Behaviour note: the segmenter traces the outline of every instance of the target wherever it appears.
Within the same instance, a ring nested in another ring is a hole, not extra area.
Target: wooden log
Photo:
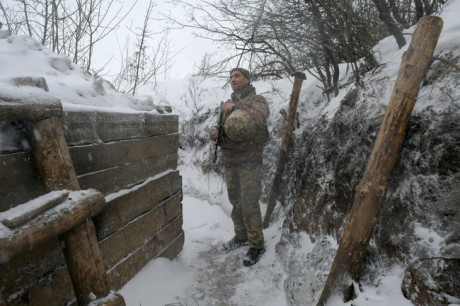
[[[85,305],[95,298],[92,297],[101,298],[107,296],[109,292],[106,275],[96,237],[94,226],[90,219],[65,233],[60,237],[64,244],[64,253],[69,271],[79,304]],[[72,190],[79,190],[80,188],[70,156],[61,123],[59,118],[52,117],[34,123],[29,127],[30,139],[33,148],[33,152],[38,164],[41,175],[45,183],[45,187],[48,191],[65,189]]]
[[[276,205],[276,200],[278,199],[280,188],[282,181],[282,177],[286,163],[288,150],[291,144],[295,118],[298,102],[303,81],[306,79],[306,75],[300,72],[296,72],[289,106],[289,111],[287,119],[287,123],[283,135],[280,149],[277,162],[274,179],[269,196],[267,209],[263,221],[263,227],[267,228],[269,224],[271,216]]]
[[[444,22],[438,17],[430,16],[421,18],[408,48],[403,57],[394,89],[364,174],[362,180],[357,188],[353,205],[334,260],[324,288],[317,305],[325,305],[331,295],[341,290],[348,295],[351,279],[357,279],[360,271],[360,265],[365,254],[371,235],[380,203],[384,199],[389,176],[398,158],[401,146],[405,136],[408,124],[418,93],[420,85],[432,61],[432,57]],[[351,296],[345,296],[346,301]]]
[[[39,171],[45,183],[45,187],[49,191],[66,189],[69,190],[79,190],[80,188],[64,136],[61,123],[59,118],[52,117],[30,124],[28,128],[30,134],[29,136],[32,146],[34,155],[38,165]]]
[[[83,191],[76,191],[70,192],[70,197],[65,201],[55,207],[44,212],[28,222],[16,227],[12,230],[0,227],[0,264],[6,263],[13,257],[38,245],[71,229],[77,225],[84,223],[85,220],[98,213],[105,204],[104,196],[99,192],[95,190],[87,190]]]
[[[52,117],[61,117],[63,113],[62,105],[58,99],[53,100],[48,97],[46,99],[38,97],[31,98],[27,97],[19,99],[12,99],[0,96],[0,120],[10,121],[23,120],[28,120],[37,121]]]
[[[9,228],[13,228],[18,226],[26,222],[39,214],[52,207],[60,203],[69,196],[69,191],[55,191],[39,197],[26,203],[22,204],[11,209],[4,213],[0,213],[0,219],[3,224]]]
[[[181,178],[178,171],[172,171],[156,179],[147,181],[142,184],[126,190],[122,190],[119,195],[113,194],[106,197],[107,205],[93,220],[96,230],[98,240],[100,241],[124,226],[142,214],[152,209],[156,206],[163,200],[168,198],[180,191],[182,189],[181,182]]]

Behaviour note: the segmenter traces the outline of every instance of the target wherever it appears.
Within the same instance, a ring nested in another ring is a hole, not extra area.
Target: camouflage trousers
[[[225,165],[225,175],[229,199],[233,207],[231,215],[234,225],[235,237],[240,240],[248,240],[251,248],[259,249],[264,247],[264,241],[262,229],[262,224],[261,213],[259,204],[259,200],[261,193],[261,165],[258,163],[245,163],[234,165]]]

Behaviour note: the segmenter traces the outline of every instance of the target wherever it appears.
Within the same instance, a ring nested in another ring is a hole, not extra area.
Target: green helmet
[[[236,109],[231,113],[227,119],[224,124],[224,129],[225,133],[231,140],[239,142],[243,142],[252,140],[256,137],[257,131],[257,127],[255,122],[249,113],[245,111],[240,109]]]

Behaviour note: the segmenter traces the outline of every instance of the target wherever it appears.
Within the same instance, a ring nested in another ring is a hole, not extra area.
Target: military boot
[[[238,239],[235,237],[233,237],[233,238],[223,244],[223,248],[228,251],[236,249],[243,246],[247,246],[248,244],[248,240],[242,240]]]
[[[265,248],[258,249],[250,248],[247,253],[244,259],[243,260],[243,264],[246,266],[251,266],[258,262],[260,259],[263,253],[265,253]]]

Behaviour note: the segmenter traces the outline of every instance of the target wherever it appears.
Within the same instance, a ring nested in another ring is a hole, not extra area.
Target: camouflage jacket
[[[231,98],[232,96],[231,102],[235,103],[234,107],[231,111],[222,113],[222,125],[229,116],[234,109],[241,109],[249,113],[257,125],[266,129],[267,123],[267,119],[270,113],[267,101],[263,96],[256,94],[255,88],[251,85],[250,85],[240,93],[233,92]],[[263,158],[263,144],[252,142],[254,141],[242,142],[236,142],[223,135],[223,138],[221,142],[221,163],[225,165],[230,164],[236,164],[246,162],[257,162],[261,163]]]

